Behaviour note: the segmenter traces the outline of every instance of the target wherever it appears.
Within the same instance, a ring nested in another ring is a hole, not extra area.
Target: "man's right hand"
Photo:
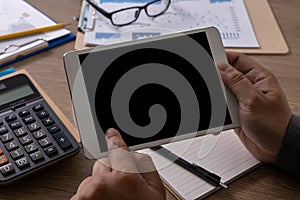
[[[76,193],[71,200],[96,200],[100,199],[111,200],[117,200],[121,199],[125,200],[140,199],[148,200],[152,199],[161,200],[165,200],[166,198],[165,190],[162,182],[157,172],[150,156],[143,154],[131,152],[122,138],[119,132],[114,129],[109,129],[106,134],[107,143],[109,154],[109,156],[96,161],[93,169],[92,176],[86,178],[80,185]]]
[[[227,85],[237,97],[239,104],[238,112],[241,128],[236,128],[235,131],[246,148],[258,159],[265,162],[270,162],[274,163],[281,146],[282,141],[292,113],[287,102],[285,95],[276,79],[272,73],[242,53],[227,52],[227,57],[230,64],[222,63],[218,64],[218,67],[225,85]]]

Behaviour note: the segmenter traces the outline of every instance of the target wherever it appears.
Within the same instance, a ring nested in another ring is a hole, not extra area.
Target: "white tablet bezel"
[[[209,28],[200,29],[165,35],[157,37],[140,40],[121,43],[106,46],[96,49],[87,49],[68,52],[64,55],[64,64],[67,76],[69,86],[71,94],[76,121],[85,152],[86,157],[91,158],[99,158],[105,156],[107,152],[101,152],[94,122],[90,108],[84,80],[81,69],[81,66],[79,60],[79,55],[88,53],[132,45],[138,44],[150,41],[154,41],[178,36],[192,34],[200,32],[205,32],[207,36],[208,41],[213,57],[215,64],[222,62],[227,62],[227,59],[218,30],[213,27],[207,27]],[[234,128],[239,126],[237,111],[238,104],[236,98],[228,88],[224,86],[223,81],[220,81],[222,87],[225,94],[225,98],[231,118],[232,124],[223,126],[222,130]],[[190,138],[195,136],[195,133],[186,133],[188,134],[181,135],[174,138],[169,138],[142,144],[131,146],[130,149],[135,150],[161,145],[166,143]],[[209,133],[220,132],[220,127],[209,129]],[[207,130],[197,131],[196,136],[202,135],[207,133]],[[221,80],[220,73],[218,75]]]

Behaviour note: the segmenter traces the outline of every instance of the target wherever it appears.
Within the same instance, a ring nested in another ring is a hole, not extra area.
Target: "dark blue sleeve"
[[[281,148],[277,156],[277,158],[275,162],[275,165],[282,169],[284,171],[289,174],[293,177],[300,180],[300,116],[292,115],[291,119],[290,120],[283,140]]]

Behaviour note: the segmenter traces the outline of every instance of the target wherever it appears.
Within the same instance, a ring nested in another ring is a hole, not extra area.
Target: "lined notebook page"
[[[233,131],[233,130],[223,132],[217,136],[209,135],[192,139],[164,145],[164,147],[170,150],[179,156],[192,163],[195,163],[212,172],[222,177],[222,181],[226,183],[258,164],[261,163],[254,158],[242,144],[239,139]],[[184,199],[190,199],[203,198],[217,188],[212,186],[196,176],[151,150],[150,149],[146,149],[139,152],[147,153],[151,156],[160,175],[167,183],[178,195],[180,197]]]

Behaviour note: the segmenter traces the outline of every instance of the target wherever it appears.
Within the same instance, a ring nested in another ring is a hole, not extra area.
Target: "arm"
[[[300,179],[300,126],[300,116],[292,115],[292,116],[290,120],[282,143],[281,148],[277,156],[275,163],[276,166],[287,172],[294,177]]]

